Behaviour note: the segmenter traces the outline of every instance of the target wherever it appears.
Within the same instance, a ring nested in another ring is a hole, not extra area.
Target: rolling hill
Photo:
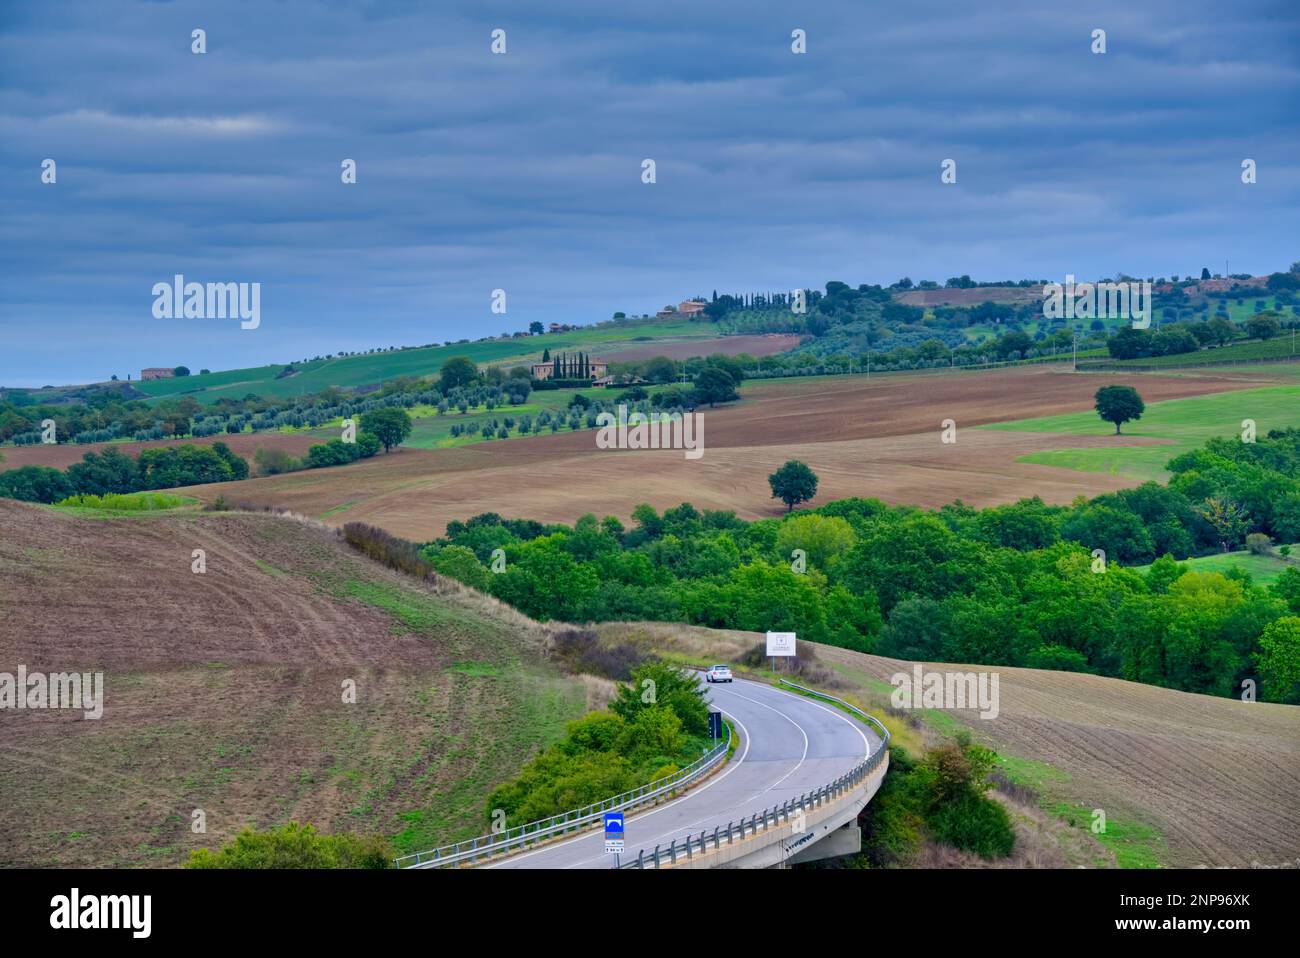
[[[539,360],[544,350],[598,352],[601,359],[644,353],[647,343],[668,349],[688,343],[697,348],[687,350],[692,356],[726,349],[715,323],[668,319],[612,322],[546,335],[408,348],[293,363],[290,372],[286,363],[143,382],[132,384],[152,398],[189,394],[204,404],[223,398],[241,398],[250,392],[265,397],[289,397],[312,393],[331,386],[350,387],[370,385],[401,376],[424,376],[436,373],[446,358],[465,355],[481,366],[514,361]],[[754,348],[753,337],[746,337],[746,348]]]
[[[123,518],[92,518],[0,499],[0,670],[103,672],[105,691],[103,718],[87,721],[80,711],[6,710],[0,717],[0,826],[5,835],[0,866],[175,866],[198,847],[216,848],[246,824],[264,828],[295,818],[327,831],[377,832],[393,837],[399,850],[428,846],[482,832],[484,796],[587,709],[590,683],[560,673],[543,656],[544,632],[534,623],[453,583],[428,586],[362,558],[328,529],[283,515],[182,511]],[[191,571],[195,549],[206,552],[206,573]],[[205,835],[190,830],[197,809],[206,819]],[[344,682],[355,682],[356,704],[344,703]]]

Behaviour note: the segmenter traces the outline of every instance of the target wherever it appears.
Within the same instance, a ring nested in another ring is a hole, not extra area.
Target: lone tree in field
[[[796,460],[790,460],[768,477],[773,497],[786,502],[788,512],[798,503],[808,501],[815,497],[818,485],[818,476],[805,464]]]
[[[1140,419],[1145,409],[1144,402],[1133,387],[1120,385],[1103,386],[1095,393],[1095,408],[1102,420],[1114,423],[1116,428],[1116,436],[1121,434],[1121,425],[1126,422]]]
[[[412,429],[412,420],[404,409],[393,407],[387,407],[363,413],[359,423],[361,430],[374,435],[383,445],[387,454],[393,446],[398,445],[408,437]]]

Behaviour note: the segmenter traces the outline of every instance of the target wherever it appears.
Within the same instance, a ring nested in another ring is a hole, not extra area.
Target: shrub
[[[381,869],[392,867],[394,852],[387,839],[377,835],[321,834],[309,823],[305,825],[292,821],[281,827],[259,833],[246,826],[232,842],[214,853],[206,848],[194,851],[185,867],[193,869],[318,869],[322,868]]]
[[[141,492],[125,494],[107,493],[103,495],[83,494],[74,495],[59,501],[56,505],[98,510],[139,512],[172,509],[194,501],[186,497],[157,493],[146,493]]]
[[[1265,534],[1261,533],[1251,533],[1246,536],[1246,547],[1251,554],[1263,556],[1271,554],[1273,544],[1271,538]]]
[[[267,476],[290,472],[302,468],[303,464],[283,449],[270,447],[257,448],[254,454],[254,460],[260,475]]]
[[[799,645],[799,651],[796,656],[776,657],[771,660],[770,666],[774,672],[794,677],[815,684],[830,688],[842,687],[844,683],[837,677],[835,673],[818,662],[813,646],[805,642]],[[753,669],[770,667],[765,641],[756,644],[736,657],[733,662],[744,667]]]
[[[418,578],[436,581],[434,569],[421,555],[417,547],[409,541],[396,537],[381,529],[359,522],[349,522],[342,527],[341,534],[344,540],[356,550],[389,567]]]
[[[1015,836],[1010,819],[1003,805],[985,796],[969,793],[941,805],[930,815],[928,821],[934,836],[937,840],[988,859],[1010,856],[1014,846]]]
[[[568,672],[592,674],[618,681],[629,681],[634,671],[642,665],[658,659],[647,655],[631,644],[602,645],[595,631],[590,629],[569,628],[551,632],[551,653]]]
[[[1092,673],[1096,671],[1087,664],[1086,656],[1076,650],[1056,644],[1042,645],[1028,654],[1026,662],[1027,667],[1037,669]]]
[[[341,465],[356,461],[361,455],[361,448],[359,443],[345,443],[340,439],[333,439],[326,443],[315,445],[308,449],[307,464],[313,468]]]

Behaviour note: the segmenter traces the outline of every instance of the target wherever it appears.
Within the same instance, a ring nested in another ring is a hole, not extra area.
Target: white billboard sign
[[[773,657],[788,657],[796,655],[796,633],[790,632],[774,632],[768,631],[766,635],[767,643],[767,655]]]

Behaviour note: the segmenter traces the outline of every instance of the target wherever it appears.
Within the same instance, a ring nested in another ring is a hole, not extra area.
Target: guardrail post
[[[714,835],[714,840],[715,850],[720,849],[720,837],[719,832],[720,830],[718,826],[715,826]]]
[[[726,835],[729,845],[733,844],[733,822],[729,821],[727,826]]]
[[[677,861],[676,844],[674,839],[670,845],[669,851],[671,859],[671,863],[675,865]]]
[[[638,850],[637,863],[637,869],[644,869],[644,849]]]
[[[656,844],[653,853],[654,868],[659,869],[660,865],[660,845]]]

